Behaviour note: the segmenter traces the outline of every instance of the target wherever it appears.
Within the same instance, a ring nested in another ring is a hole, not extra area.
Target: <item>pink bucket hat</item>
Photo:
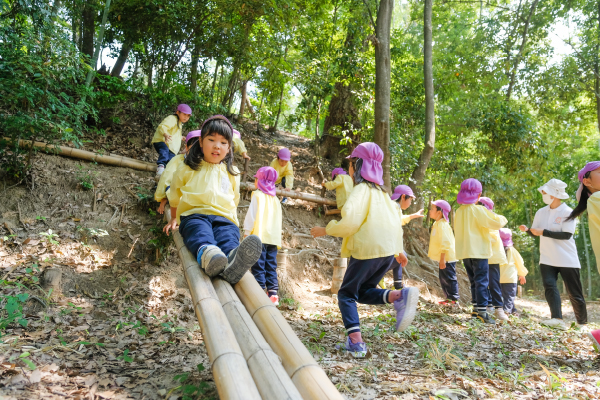
[[[195,137],[200,137],[201,135],[201,130],[194,130],[196,131],[191,131],[187,134],[186,139],[186,143],[191,139]]]
[[[490,198],[486,197],[480,197],[479,200],[480,203],[486,208],[491,211],[492,211],[494,207],[494,203]]]
[[[503,246],[506,247],[513,246],[512,236],[512,232],[510,229],[506,228],[501,228],[499,231],[499,235],[503,243]]]
[[[448,216],[450,211],[451,211],[451,207],[449,203],[447,201],[443,200],[437,200],[432,202],[432,204],[440,208],[442,211],[444,219],[447,221],[449,220]]]
[[[291,157],[291,155],[290,150],[286,148],[283,148],[278,151],[278,158],[284,161],[290,161]]]
[[[265,166],[260,168],[254,176],[257,180],[257,185],[259,190],[266,194],[271,196],[275,196],[276,192],[275,183],[278,177],[277,171],[273,167]]]
[[[233,130],[233,136],[239,138],[237,139],[241,139],[241,134],[238,130],[234,129]]]
[[[599,168],[600,168],[600,161],[591,161],[593,162],[589,162],[579,171],[578,176],[579,181],[581,182],[576,194],[576,197],[577,201],[580,201],[581,194],[583,189],[583,180],[586,174]]]
[[[416,198],[412,190],[409,186],[405,185],[398,185],[394,190],[394,192],[391,197],[391,199],[395,201],[395,200],[399,199],[402,195],[406,195],[413,198],[414,199]]]
[[[461,183],[461,187],[459,192],[457,196],[457,204],[474,204],[478,201],[478,197],[482,192],[482,186],[478,179],[470,178],[465,180]]]
[[[332,172],[332,179],[333,179],[338,175],[347,175],[346,171],[342,168],[335,168]]]
[[[186,104],[179,104],[177,108],[177,111],[182,112],[182,113],[191,115],[192,113],[192,109]]]
[[[366,180],[382,186],[384,184],[383,177],[383,170],[381,164],[383,160],[383,152],[377,144],[372,142],[360,143],[347,158],[359,158],[363,160],[361,170],[361,176]]]

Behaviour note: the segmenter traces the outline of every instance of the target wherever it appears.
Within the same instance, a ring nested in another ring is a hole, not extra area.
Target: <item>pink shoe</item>
[[[272,302],[275,306],[279,306],[279,297],[277,295],[273,295],[269,297]]]
[[[587,335],[590,339],[592,342],[593,346],[597,352],[600,352],[600,330],[593,330],[595,331],[588,332]]]

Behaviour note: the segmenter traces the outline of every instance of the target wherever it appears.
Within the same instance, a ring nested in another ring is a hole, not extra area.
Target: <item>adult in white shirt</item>
[[[548,205],[537,211],[531,229],[522,224],[519,229],[532,235],[540,237],[540,269],[545,290],[545,297],[551,310],[551,320],[541,321],[544,325],[565,330],[567,329],[562,317],[561,299],[557,284],[558,274],[560,274],[566,287],[578,325],[587,325],[587,311],[580,276],[580,264],[576,246],[573,236],[576,227],[575,220],[566,221],[573,210],[561,201],[570,197],[565,191],[567,184],[557,179],[552,179],[538,189],[542,194],[544,203]]]

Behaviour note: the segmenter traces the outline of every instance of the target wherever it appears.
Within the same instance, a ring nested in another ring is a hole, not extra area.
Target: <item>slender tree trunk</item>
[[[248,101],[247,94],[247,85],[248,81],[244,80],[242,83],[241,90],[241,97],[239,113],[239,119],[243,119],[244,114],[247,101]]]
[[[254,120],[256,120],[257,117],[253,107],[250,101],[249,97],[248,96],[246,99],[246,106],[251,115]]]
[[[424,0],[424,77],[425,99],[425,113],[426,117],[425,124],[425,146],[421,153],[418,163],[413,172],[410,184],[414,190],[419,192],[424,180],[428,166],[435,150],[435,111],[434,92],[432,62],[432,12],[433,0]],[[419,200],[419,208],[423,208],[423,200],[422,196],[416,196]]]
[[[215,87],[218,75],[218,71],[220,64],[219,60],[217,60],[214,73],[213,76],[213,81],[211,91],[211,104],[213,103],[214,97]]]
[[[81,38],[80,37],[80,33],[81,21],[79,17],[78,19],[78,12],[74,10],[72,17],[72,22],[71,26],[72,32],[72,41],[79,50],[81,50],[80,43]]]
[[[95,23],[96,12],[93,6],[90,2],[85,2],[83,7],[82,16],[82,21],[83,27],[81,52],[88,56],[91,64],[94,53],[94,45]],[[97,66],[90,64],[93,69]]]
[[[276,131],[281,113],[283,96],[285,88],[285,82],[282,86],[280,95],[278,111],[273,128],[272,129],[273,132]]]
[[[312,120],[311,113],[313,100],[311,95],[307,100],[306,115],[307,115],[306,120],[306,131],[308,132],[312,131]]]
[[[55,24],[58,20],[58,13],[60,9],[61,5],[61,0],[55,0],[53,4],[51,13],[51,17]]]
[[[376,29],[375,64],[376,71],[375,94],[375,107],[374,140],[382,149],[384,153],[383,168],[383,174],[384,184],[389,190],[391,186],[390,165],[391,167],[390,136],[390,103],[391,69],[390,44],[391,22],[393,12],[394,0],[380,0],[379,9],[377,14]]]
[[[110,8],[111,0],[106,0],[105,6],[99,32],[94,51],[92,62],[91,64],[92,68],[88,73],[86,81],[86,86],[90,85],[94,77],[95,69],[100,52],[104,37],[105,28],[108,14]]]
[[[126,63],[130,52],[133,46],[132,40],[126,39],[123,43],[118,57],[112,70],[111,76],[116,77],[120,76],[124,67]]]
[[[191,59],[191,67],[190,88],[191,92],[195,94],[197,91],[198,67],[199,58],[200,52],[199,44],[195,44]]]

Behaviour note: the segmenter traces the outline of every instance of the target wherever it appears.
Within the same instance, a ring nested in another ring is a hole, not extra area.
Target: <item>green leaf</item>
[[[203,364],[198,364],[197,367],[198,371],[201,372],[205,370],[205,366],[204,368]]]

